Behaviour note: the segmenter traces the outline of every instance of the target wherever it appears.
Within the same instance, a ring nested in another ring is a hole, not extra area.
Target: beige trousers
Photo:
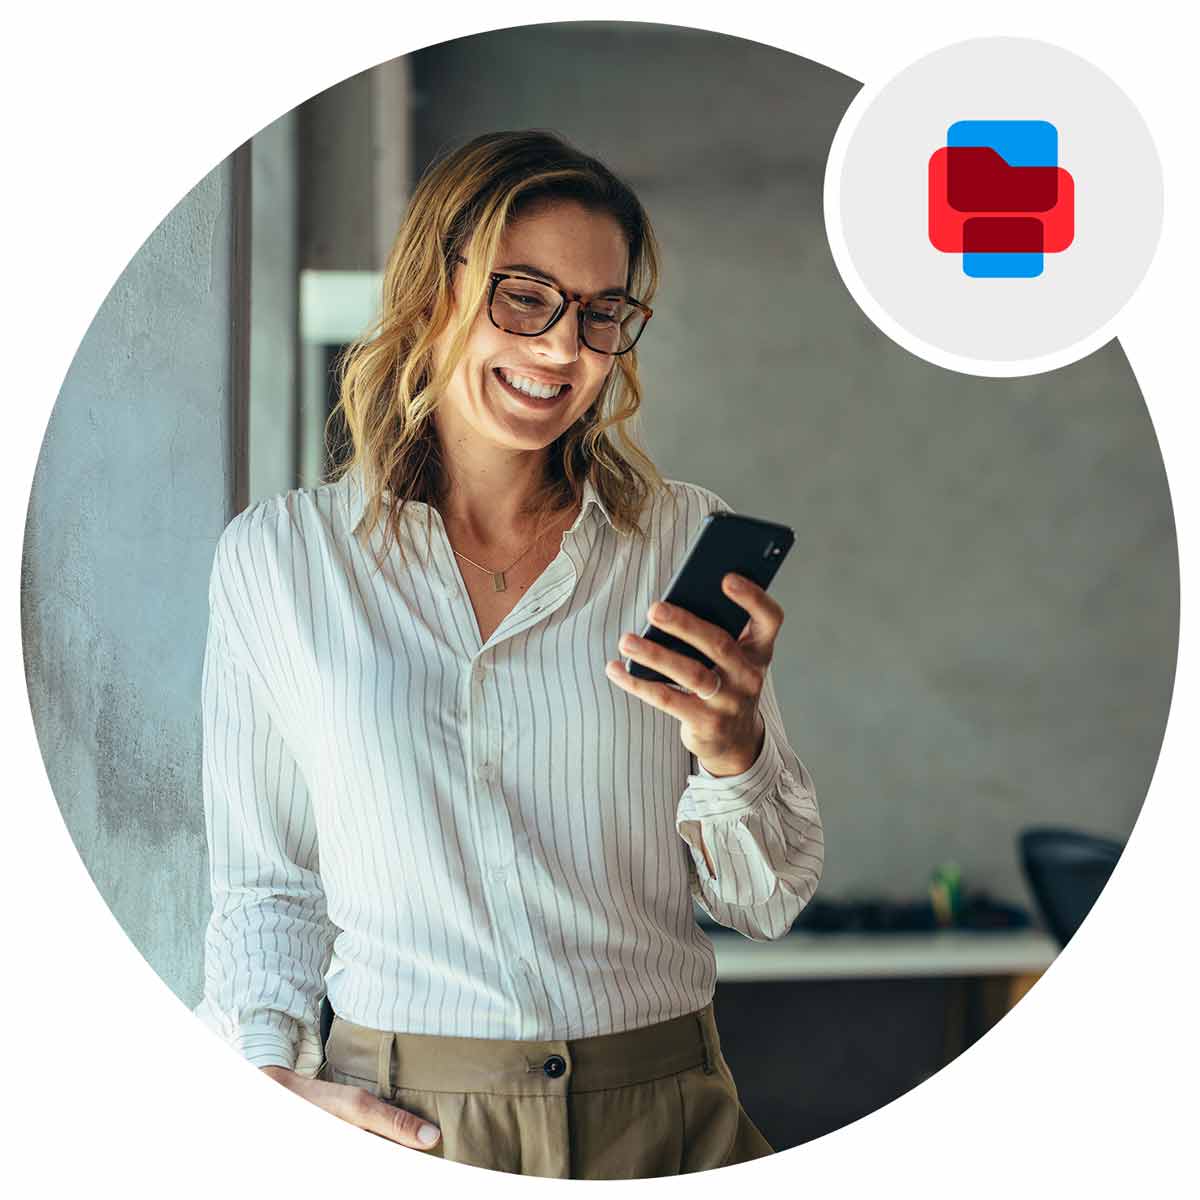
[[[436,1124],[443,1135],[429,1155],[514,1174],[587,1179],[647,1178],[707,1170],[771,1154],[773,1149],[743,1110],[732,1075],[721,1051],[712,1002],[697,1012],[635,1030],[564,1041],[518,1041],[381,1032],[335,1016],[317,1078],[364,1087],[373,1094]]]

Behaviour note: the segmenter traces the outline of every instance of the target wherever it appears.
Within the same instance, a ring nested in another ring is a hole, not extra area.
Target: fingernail
[[[434,1125],[426,1123],[422,1125],[418,1132],[418,1140],[427,1145],[431,1145],[436,1142],[439,1136],[439,1130]]]
[[[670,613],[669,607],[665,604],[661,602],[655,602],[650,609],[650,617],[663,619],[669,617]]]
[[[742,582],[740,578],[736,576],[730,576],[727,581],[730,588],[737,590],[742,587]]]

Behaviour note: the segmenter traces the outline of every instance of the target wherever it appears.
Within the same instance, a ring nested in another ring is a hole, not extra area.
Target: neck
[[[482,448],[448,447],[443,443],[443,457],[448,479],[448,491],[439,507],[445,525],[477,547],[510,547],[515,543],[532,538],[537,531],[528,511],[532,498],[546,476],[546,451],[509,451],[492,447]]]

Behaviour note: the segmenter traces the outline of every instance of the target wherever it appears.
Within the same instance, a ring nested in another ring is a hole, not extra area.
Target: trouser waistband
[[[711,1074],[721,1055],[712,1001],[698,1011],[641,1028],[575,1039],[520,1041],[378,1031],[335,1015],[326,1045],[326,1059],[334,1070],[377,1085],[380,1095],[389,1096],[397,1088],[449,1092],[480,1092],[528,1095],[591,1091],[632,1085],[700,1066]]]

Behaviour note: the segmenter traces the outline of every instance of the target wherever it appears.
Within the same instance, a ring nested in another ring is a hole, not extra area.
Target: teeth
[[[563,385],[553,386],[547,386],[521,376],[511,374],[501,368],[500,373],[503,379],[516,389],[534,398],[546,399],[557,395],[562,389]]]

